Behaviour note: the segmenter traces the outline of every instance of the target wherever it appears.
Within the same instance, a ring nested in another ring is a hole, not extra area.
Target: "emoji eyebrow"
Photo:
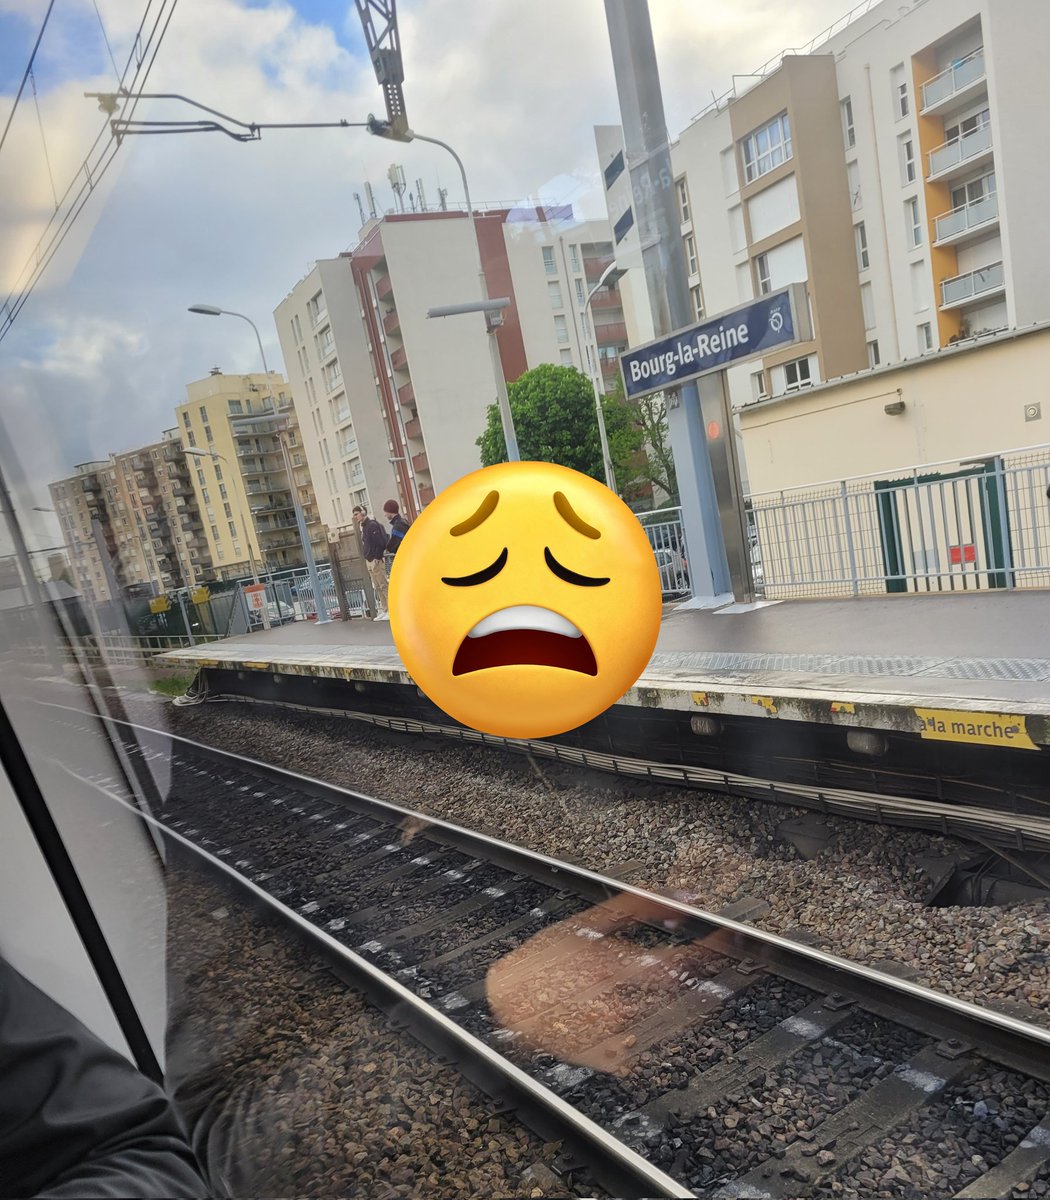
[[[599,531],[585,522],[576,514],[566,496],[560,492],[556,492],[553,497],[555,506],[563,519],[571,526],[586,537],[597,540],[601,535]]]
[[[491,491],[485,498],[475,513],[464,521],[452,527],[451,536],[460,536],[477,528],[490,516],[497,506],[500,494],[496,491]]]

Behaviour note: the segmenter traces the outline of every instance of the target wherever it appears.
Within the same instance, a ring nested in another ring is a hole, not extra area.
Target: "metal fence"
[[[688,596],[691,592],[680,506],[636,514],[653,548],[660,574],[662,592],[665,600]]]
[[[768,598],[869,595],[899,592],[933,592],[1050,586],[1050,446],[1044,445],[754,495],[748,500],[757,535],[762,589]]]

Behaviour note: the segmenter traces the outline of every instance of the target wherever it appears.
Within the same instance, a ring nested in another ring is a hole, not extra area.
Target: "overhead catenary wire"
[[[50,162],[45,133],[39,102],[34,73],[30,71],[30,78],[31,86],[45,160],[55,208],[57,211],[58,205],[57,193],[55,188],[54,177]]]
[[[0,134],[0,151],[2,151],[16,111],[33,67],[36,55],[42,40],[55,4],[55,0],[50,1],[39,32],[30,55],[22,80],[16,94],[2,134]]]
[[[0,307],[0,342],[5,337],[69,232],[93,191],[108,170],[121,144],[106,120],[62,196],[56,209],[26,261],[9,295]],[[147,81],[179,0],[148,0],[120,81],[119,96],[122,106],[122,116],[132,117],[139,101],[141,88]],[[151,13],[156,7],[156,17],[147,31]]]
[[[102,35],[113,69],[115,77],[119,87],[120,79],[120,74],[98,5],[97,0],[92,0],[93,5]]]

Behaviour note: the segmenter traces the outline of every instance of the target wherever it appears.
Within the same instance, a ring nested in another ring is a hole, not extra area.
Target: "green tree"
[[[617,467],[617,479],[621,493],[628,501],[638,499],[653,487],[661,489],[669,498],[668,503],[678,504],[678,484],[668,434],[665,402],[660,393],[633,400],[625,399],[622,379],[617,377],[613,390],[605,396],[603,403],[612,454]],[[631,428],[631,441],[622,445],[619,460],[613,445],[613,436],[609,413],[616,413],[615,419]]]
[[[557,463],[605,482],[592,382],[575,368],[551,364],[542,364],[525,373],[507,389],[522,459]],[[633,427],[629,411],[621,404],[610,404],[606,397],[603,408],[617,482],[630,473],[629,461],[641,448],[641,433]],[[477,441],[484,467],[508,460],[498,405],[488,406],[486,428]]]

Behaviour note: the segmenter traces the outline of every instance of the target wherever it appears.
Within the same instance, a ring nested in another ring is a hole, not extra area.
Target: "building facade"
[[[190,469],[190,483],[200,517],[199,536],[206,545],[214,578],[227,579],[303,566],[305,559],[294,513],[293,488],[302,508],[315,558],[327,559],[327,532],[320,521],[294,407],[283,379],[277,374],[225,375],[216,367],[206,378],[187,384],[187,402],[176,409],[178,429]]]
[[[322,520],[334,528],[346,528],[357,503],[377,511],[391,497],[412,517],[442,488],[481,465],[476,440],[485,428],[488,406],[496,400],[491,354],[481,313],[429,320],[428,309],[477,300],[479,285],[474,234],[465,211],[392,214],[365,224],[358,247],[336,258],[319,261],[274,312]],[[478,235],[488,294],[511,301],[495,336],[503,377],[510,383],[528,369],[546,362],[576,367],[603,389],[616,375],[616,356],[628,344],[624,313],[615,283],[592,293],[613,254],[607,224],[574,222],[571,209],[505,209],[477,214]]]
[[[784,54],[700,113],[671,146],[675,192],[695,311],[716,314],[794,282],[805,282],[810,296],[814,341],[728,371],[730,393],[737,406],[942,349],[968,337],[1050,320],[1050,299],[1040,277],[1050,246],[1050,225],[1040,213],[1046,175],[1032,149],[1041,99],[1050,93],[1038,48],[1050,31],[1050,11],[1038,0],[883,0],[828,37],[809,54]],[[615,227],[628,203],[608,181],[623,147],[618,128],[598,127],[596,141]],[[633,248],[628,234],[616,256],[629,261]]]

